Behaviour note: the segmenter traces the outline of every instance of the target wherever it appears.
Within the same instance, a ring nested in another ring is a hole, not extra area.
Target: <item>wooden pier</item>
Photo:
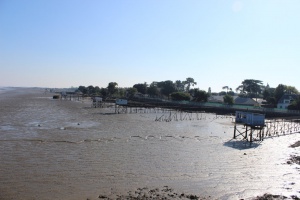
[[[234,132],[233,139],[240,139],[251,142],[256,141],[262,141],[264,138],[269,137],[280,136],[295,133],[300,133],[300,119],[273,119],[265,120],[264,115],[254,113],[250,113],[237,111],[236,114],[236,118],[234,128]]]
[[[274,119],[272,120],[266,120],[265,125],[265,136],[277,136],[300,132],[300,119]]]
[[[61,92],[60,95],[60,99],[62,100],[79,101],[83,99],[84,98],[82,94],[78,93],[70,92]]]

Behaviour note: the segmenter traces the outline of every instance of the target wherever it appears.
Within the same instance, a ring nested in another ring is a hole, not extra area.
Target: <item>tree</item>
[[[228,94],[226,94],[223,98],[224,103],[227,104],[232,105],[234,102],[234,100],[232,96]]]
[[[183,81],[184,85],[188,85],[186,87],[186,91],[189,91],[190,89],[191,84],[193,86],[198,84],[194,81],[194,79],[190,77],[188,77],[188,79],[187,77],[185,81]]]
[[[288,86],[283,84],[279,84],[275,89],[274,94],[275,100],[276,98],[276,103],[278,103],[278,102],[283,95],[286,94],[299,94],[298,90],[293,86]]]
[[[158,88],[161,88],[161,93],[164,95],[169,97],[169,93],[170,94],[176,91],[175,85],[172,81],[168,80],[167,81],[159,82],[157,84]]]
[[[226,94],[233,96],[236,94],[232,91],[230,91]]]
[[[172,100],[181,101],[185,101],[183,100],[188,101],[189,101],[191,97],[189,93],[179,92],[175,92],[171,93],[171,96]]]
[[[192,100],[199,102],[207,102],[209,96],[207,92],[202,90],[196,89],[195,91],[194,89],[194,94],[193,98],[195,98]]]
[[[100,86],[95,86],[94,90],[96,95],[98,95],[102,92],[99,92],[102,90],[98,87]]]
[[[222,91],[218,93],[218,95],[223,96],[224,95],[225,97],[226,93],[225,91]]]
[[[263,99],[266,100],[268,104],[271,104],[275,105],[277,102],[274,96],[275,96],[275,88],[271,88],[267,85],[264,90],[262,94],[263,94]]]
[[[109,94],[108,89],[106,88],[101,88],[100,91],[100,95],[101,93],[102,97],[106,98]]]
[[[153,97],[158,95],[159,93],[158,89],[156,85],[152,83],[147,89],[147,93],[151,96]]]
[[[280,84],[275,88],[274,96],[276,100],[276,102],[277,104],[280,99],[285,93],[286,89],[286,85]]]
[[[265,89],[263,92],[263,100],[264,98],[267,102],[268,100],[271,96],[272,96],[270,90],[269,89]]]
[[[240,91],[241,94],[245,94],[249,97],[257,97],[258,94],[261,94],[263,86],[262,83],[263,82],[259,80],[249,79],[245,79],[242,83],[241,85],[236,88],[236,91]]]
[[[90,95],[94,95],[95,94],[95,90],[94,86],[91,85],[87,87],[88,93]]]
[[[231,90],[233,89],[228,86],[224,86],[223,88],[222,86],[222,89],[226,89],[227,90],[226,93],[228,93],[228,90],[233,91]]]
[[[127,96],[130,98],[134,96],[138,91],[135,87],[131,87],[133,88],[128,88],[127,91]]]
[[[299,94],[298,90],[293,86],[286,86],[286,91],[284,91],[288,94]]]
[[[194,89],[190,89],[188,92],[193,98],[195,95],[199,90],[199,88],[192,88]]]
[[[126,89],[124,88],[118,88],[117,91],[118,98],[119,96],[120,98],[125,96],[126,92]]]
[[[79,86],[78,89],[80,91],[84,94],[87,94],[88,91],[86,87],[84,86]]]
[[[208,90],[208,95],[212,96],[210,95],[213,93],[211,91],[211,87],[209,87]]]
[[[181,80],[176,80],[175,82],[175,86],[177,91],[182,92],[184,91],[184,84],[185,86],[184,82],[180,81]]]
[[[147,92],[147,83],[146,82],[143,84],[141,83],[133,85],[133,87],[137,89],[137,91],[143,94],[146,94]]]
[[[299,99],[294,100],[288,107],[289,110],[300,110],[300,97],[297,98]]]
[[[114,94],[117,90],[116,86],[119,85],[115,82],[110,82],[108,85],[107,90],[108,88],[108,93],[110,96]]]

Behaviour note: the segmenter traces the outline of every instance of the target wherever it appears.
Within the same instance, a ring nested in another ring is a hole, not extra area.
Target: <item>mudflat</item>
[[[300,181],[299,169],[297,164],[287,164],[287,160],[293,155],[299,154],[299,147],[292,148],[288,147],[294,144],[300,140],[300,134],[294,134],[266,139],[261,142],[255,142],[251,145],[244,141],[238,141],[232,140],[233,132],[232,118],[208,113],[203,113],[200,120],[193,117],[191,119],[166,122],[159,122],[154,120],[166,113],[159,112],[155,113],[115,114],[113,107],[101,108],[92,108],[89,99],[77,101],[59,100],[52,100],[52,93],[45,93],[45,89],[33,88],[12,88],[1,91],[0,96],[0,199],[62,199],[69,200],[109,198],[111,199],[128,198],[164,197],[168,199],[192,198],[196,197],[210,199],[249,199],[267,193],[286,196],[299,195]]]

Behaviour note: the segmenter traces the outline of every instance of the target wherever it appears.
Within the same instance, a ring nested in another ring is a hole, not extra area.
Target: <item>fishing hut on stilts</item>
[[[240,136],[242,140],[250,141],[251,142],[253,141],[254,137],[259,138],[259,140],[263,140],[264,136],[265,119],[265,115],[256,113],[244,112],[240,111],[236,111],[235,121],[234,128],[234,134],[233,138],[236,139]]]
[[[115,113],[118,114],[123,113],[127,113],[128,111],[128,101],[125,99],[116,99],[115,106]]]
[[[266,120],[265,115],[261,114],[247,112],[237,111],[236,112],[234,128],[234,134],[233,139],[240,139],[252,142],[256,140],[262,141],[265,137],[270,137],[279,136],[296,133],[300,133],[300,119],[296,118],[297,119],[272,119]]]
[[[95,108],[99,107],[103,107],[103,101],[101,97],[92,97],[92,105],[91,106]]]

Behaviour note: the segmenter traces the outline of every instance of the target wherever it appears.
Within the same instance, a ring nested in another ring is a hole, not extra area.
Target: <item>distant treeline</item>
[[[96,86],[79,86],[78,90],[82,92],[84,95],[91,96],[101,96],[104,98],[131,98],[136,96],[143,97],[147,97],[167,99],[206,102],[211,95],[224,95],[224,103],[232,104],[233,100],[232,96],[237,95],[241,97],[256,98],[263,98],[267,104],[275,107],[281,97],[285,94],[299,94],[298,90],[293,86],[291,86],[280,84],[275,88],[271,88],[268,84],[264,86],[262,81],[253,79],[246,79],[233,91],[231,87],[227,86],[222,87],[223,91],[216,93],[211,93],[211,89],[209,87],[207,92],[198,88],[190,88],[198,84],[193,78],[189,77],[182,81],[180,80],[173,81],[169,80],[157,82],[152,82],[151,84],[143,83],[138,83],[128,88],[120,88],[116,82],[110,82],[107,87],[103,88]],[[300,109],[300,98],[289,106],[292,109]]]

